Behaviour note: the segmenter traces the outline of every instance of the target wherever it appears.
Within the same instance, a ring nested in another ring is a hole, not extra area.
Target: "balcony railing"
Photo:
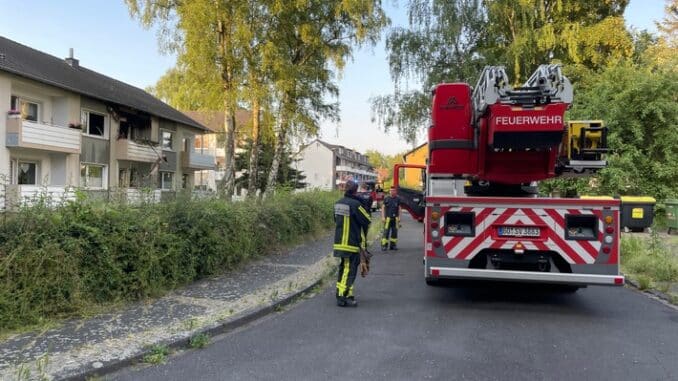
[[[31,148],[55,152],[72,153],[80,153],[81,147],[81,130],[72,128],[24,120],[19,117],[7,116],[6,146],[10,148]]]
[[[6,203],[2,208],[8,208],[33,205],[37,203],[42,202],[49,206],[58,206],[68,201],[74,201],[76,197],[74,188],[63,186],[18,185],[6,185],[5,198]]]
[[[127,139],[120,139],[116,141],[116,158],[119,160],[123,160],[139,162],[155,162],[159,157],[161,151],[160,147],[153,147],[149,145],[137,142]]]
[[[208,170],[215,169],[216,165],[216,159],[214,155],[208,154],[203,154],[192,151],[182,151],[182,167],[184,168],[198,170]]]

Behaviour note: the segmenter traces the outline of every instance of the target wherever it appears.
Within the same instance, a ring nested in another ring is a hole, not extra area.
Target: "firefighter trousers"
[[[391,246],[391,247],[395,246],[397,242],[398,228],[398,223],[396,217],[386,217],[384,224],[384,226],[381,243],[382,247],[387,246]]]
[[[353,286],[357,273],[360,262],[360,255],[357,253],[346,257],[342,257],[339,266],[337,286],[336,284],[337,292],[336,294],[337,298],[353,297]]]

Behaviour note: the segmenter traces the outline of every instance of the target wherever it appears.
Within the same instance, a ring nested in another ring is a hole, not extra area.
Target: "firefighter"
[[[352,290],[359,266],[362,276],[366,275],[369,269],[369,258],[366,249],[366,235],[371,221],[369,214],[363,206],[361,201],[356,195],[358,184],[352,180],[346,182],[344,197],[334,204],[334,211],[336,227],[333,249],[335,257],[340,257],[341,261],[339,265],[336,296],[338,307],[353,307],[358,306]]]
[[[393,250],[397,250],[397,235],[400,224],[401,211],[400,204],[400,200],[396,193],[396,188],[392,186],[390,189],[389,194],[384,199],[382,205],[382,221],[384,228],[381,243],[382,252],[388,249]]]

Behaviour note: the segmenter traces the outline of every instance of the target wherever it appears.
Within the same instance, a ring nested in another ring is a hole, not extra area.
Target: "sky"
[[[58,57],[66,57],[70,48],[74,48],[74,54],[82,66],[141,88],[153,85],[175,62],[175,56],[163,54],[159,49],[156,31],[144,29],[136,20],[131,19],[123,0],[15,0],[0,0],[0,8],[5,15],[0,24],[0,35],[36,49]],[[371,148],[386,154],[401,153],[411,148],[395,131],[383,132],[372,120],[369,99],[374,96],[390,94],[393,90],[384,45],[382,40],[378,45],[357,50],[341,75],[340,90],[341,122],[324,122],[321,127],[320,138],[332,144],[340,144],[363,152]],[[655,21],[663,17],[665,0],[631,0],[625,12],[626,23],[636,28],[656,31]],[[384,4],[393,26],[406,24],[405,1],[385,0]]]

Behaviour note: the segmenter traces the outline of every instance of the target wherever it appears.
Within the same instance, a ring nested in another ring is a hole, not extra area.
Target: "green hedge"
[[[80,201],[53,210],[42,204],[24,208],[13,215],[7,216],[0,226],[0,330],[12,329],[41,322],[45,319],[76,315],[92,305],[133,300],[159,295],[168,290],[195,280],[233,268],[245,260],[265,253],[276,247],[296,242],[305,235],[329,228],[333,225],[332,205],[338,197],[335,192],[310,192],[297,194],[279,194],[266,200],[229,203],[216,199],[202,200],[178,199],[172,202],[153,205],[131,206]]]

